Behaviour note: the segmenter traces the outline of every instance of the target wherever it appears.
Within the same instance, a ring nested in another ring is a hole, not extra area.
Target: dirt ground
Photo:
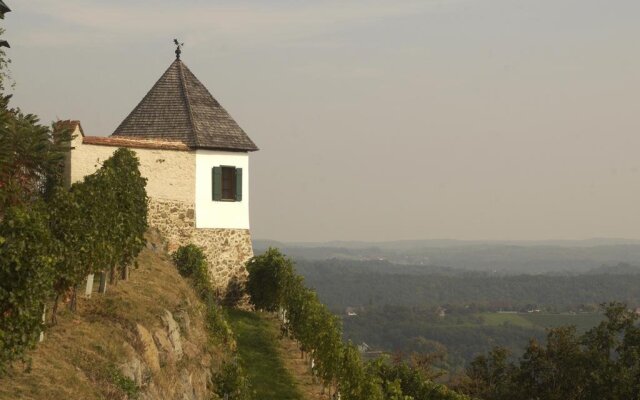
[[[278,341],[280,354],[285,366],[294,378],[299,389],[303,394],[307,400],[326,400],[330,399],[327,389],[322,396],[322,385],[319,383],[314,383],[310,370],[308,359],[302,359],[297,343],[291,339],[285,338]],[[277,318],[273,317],[273,323],[278,324]]]

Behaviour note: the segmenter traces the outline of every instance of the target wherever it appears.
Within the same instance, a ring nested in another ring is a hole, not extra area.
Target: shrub
[[[283,303],[283,298],[286,284],[294,274],[293,269],[293,262],[285,256],[276,248],[269,248],[265,253],[251,258],[247,264],[247,268],[249,275],[247,282],[247,289],[251,297],[252,302],[257,308],[269,311],[276,311]]]
[[[206,258],[201,248],[193,244],[179,247],[172,255],[172,258],[180,274],[186,278],[198,273],[199,270],[206,269]]]
[[[24,359],[26,351],[36,345],[40,333],[43,328],[42,318],[45,299],[52,291],[55,259],[51,256],[52,250],[46,215],[38,208],[11,207],[6,210],[0,225],[0,374],[12,360]]]
[[[232,348],[235,347],[232,330],[224,316],[222,309],[210,298],[206,303],[206,322],[207,328],[214,338],[228,345]]]
[[[202,249],[193,244],[179,247],[172,255],[173,262],[182,276],[192,278],[195,289],[204,301],[210,296],[213,290],[211,286],[210,278],[208,272],[208,265],[206,257]]]
[[[245,373],[242,368],[238,364],[237,361],[225,362],[219,372],[214,375],[214,381],[216,388],[215,393],[224,399],[225,394],[229,394],[229,399],[238,400],[251,400],[252,398],[249,383]]]

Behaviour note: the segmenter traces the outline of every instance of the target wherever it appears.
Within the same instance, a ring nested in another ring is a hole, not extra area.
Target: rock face
[[[247,277],[245,264],[253,255],[250,231],[246,229],[195,229],[194,204],[180,201],[155,199],[151,198],[149,204],[149,213],[148,217],[149,225],[157,228],[168,241],[168,251],[173,253],[179,246],[192,243],[203,248],[209,263],[209,270],[213,285],[221,296],[225,295],[229,286],[230,282],[245,282]]]
[[[171,348],[173,353],[173,357],[177,360],[181,360],[183,353],[182,346],[182,342],[181,335],[179,327],[177,323],[173,317],[172,313],[167,310],[166,309],[164,314],[161,318],[166,331],[167,336],[171,344]]]
[[[141,390],[139,398],[143,400],[162,400],[166,399],[195,400],[207,400],[211,398],[207,388],[211,375],[210,368],[211,356],[183,337],[180,326],[169,310],[164,310],[163,314],[159,316],[162,326],[153,330],[153,334],[144,326],[140,324],[135,324],[135,346],[125,343],[129,359],[118,366],[121,374],[135,383]],[[154,378],[159,376],[163,376],[173,384],[170,385],[158,385]],[[187,362],[178,363],[183,357]],[[192,368],[187,368],[188,363]]]
[[[147,366],[154,372],[160,369],[159,355],[158,350],[152,337],[148,330],[143,326],[139,324],[136,324],[136,330],[137,338],[142,347],[142,356]]]
[[[145,384],[144,380],[147,375],[149,371],[147,366],[137,355],[135,351],[126,341],[124,346],[128,348],[129,360],[119,366],[120,371],[122,375],[128,378],[134,382],[137,386],[141,387]]]

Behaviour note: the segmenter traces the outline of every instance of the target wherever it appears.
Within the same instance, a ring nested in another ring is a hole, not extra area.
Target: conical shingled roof
[[[182,142],[193,149],[210,149],[236,151],[254,151],[259,150],[255,144],[211,94],[206,88],[180,60],[176,59],[159,79],[142,100],[117,128],[112,136],[124,136],[143,139],[150,139]]]

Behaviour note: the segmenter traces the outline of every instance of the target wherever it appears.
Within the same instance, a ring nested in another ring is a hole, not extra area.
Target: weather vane
[[[177,40],[179,39],[174,39],[174,44],[177,46],[175,52],[177,61],[178,60],[180,59],[181,49],[183,45],[184,47],[184,43],[181,43]]]

